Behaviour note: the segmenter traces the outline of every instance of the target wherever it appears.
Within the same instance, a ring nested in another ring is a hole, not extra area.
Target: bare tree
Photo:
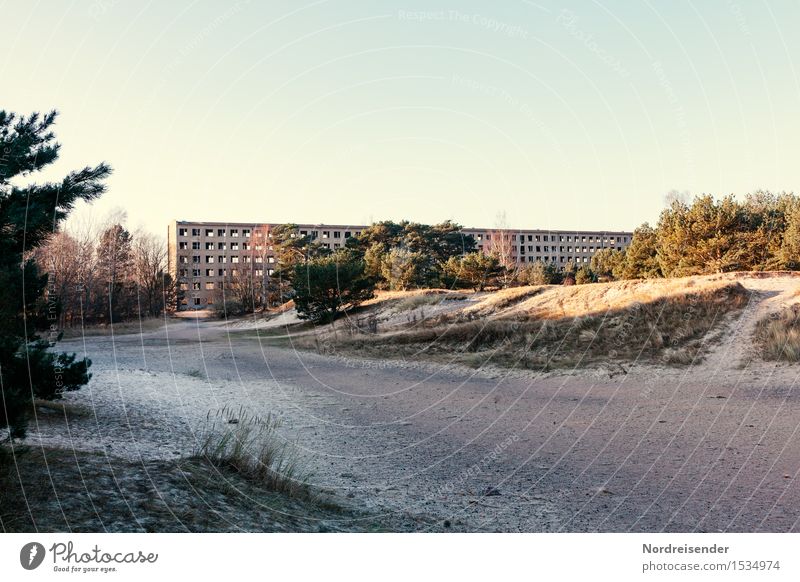
[[[151,234],[140,230],[136,232],[133,238],[133,250],[132,271],[137,290],[140,314],[152,316],[160,315],[165,307],[164,288],[165,284],[167,251],[165,241]]]
[[[517,261],[517,256],[514,250],[515,243],[512,239],[513,234],[509,230],[507,223],[505,211],[498,214],[496,221],[496,228],[487,233],[487,243],[485,247],[488,254],[495,256],[503,269],[498,278],[498,282],[504,287],[511,285],[516,280],[519,269],[519,265]]]

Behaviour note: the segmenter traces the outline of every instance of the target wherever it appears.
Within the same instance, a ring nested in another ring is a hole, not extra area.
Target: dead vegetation
[[[764,360],[795,362],[800,361],[800,304],[794,304],[789,307],[773,313],[757,322],[755,332],[755,341]]]
[[[311,494],[308,485],[309,474],[300,473],[296,451],[289,443],[282,440],[277,433],[281,421],[271,415],[253,415],[243,408],[233,409],[226,407],[207,418],[207,423],[200,435],[193,458],[198,458],[216,467],[232,470],[262,485],[268,489],[295,497],[309,498]]]
[[[108,324],[96,324],[92,325],[68,327],[63,330],[63,336],[65,339],[96,336],[125,335],[127,334],[146,333],[156,331],[164,328],[176,320],[168,316],[160,317],[149,317]]]
[[[697,361],[703,355],[707,336],[721,324],[727,315],[740,309],[747,303],[748,291],[738,282],[723,279],[698,282],[694,280],[637,281],[569,287],[549,286],[517,288],[485,295],[476,303],[429,318],[402,329],[379,333],[316,338],[314,346],[325,345],[329,352],[331,341],[335,341],[337,353],[345,352],[369,357],[413,359],[424,358],[477,366],[492,364],[507,367],[542,369],[592,365],[602,362],[640,361],[682,365]]]
[[[7,446],[0,446],[0,532],[287,532],[388,531],[412,530],[420,525],[407,516],[390,519],[368,514],[338,503],[329,497],[297,498],[272,490],[232,468],[213,465],[200,458],[176,460],[147,460],[136,463],[103,454],[62,449],[14,447],[13,453]]]

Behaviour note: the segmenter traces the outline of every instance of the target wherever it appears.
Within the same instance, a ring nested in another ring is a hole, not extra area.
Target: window
[[[217,236],[222,237],[223,237],[227,234],[226,233],[225,229],[217,229]]]
[[[200,256],[198,255],[193,255],[192,258],[192,262],[195,263],[200,263]]]
[[[226,243],[219,242],[221,243],[218,243],[217,248],[219,250],[226,250],[226,247],[227,249]]]
[[[201,272],[201,270],[199,269],[193,269],[192,272],[192,276],[195,277],[199,277]]]
[[[341,232],[339,231],[334,231],[333,234],[333,238],[341,238]]]
[[[218,262],[222,263],[226,263],[227,261],[227,256],[223,255],[219,255],[221,256],[218,256]]]
[[[212,282],[206,282],[205,285],[205,289],[208,290],[213,290],[214,288],[214,283]]]
[[[254,274],[255,272],[255,276],[263,276],[263,269],[255,269]]]
[[[344,236],[344,238],[350,238],[351,234],[349,231],[345,231]]]
[[[212,269],[207,269],[206,272],[206,276],[209,277],[213,277],[214,275],[214,270]]]
[[[325,239],[329,238],[329,231],[323,231],[322,238]]]
[[[250,245],[249,244],[245,242],[246,243],[242,243],[242,250],[246,250],[245,251],[250,249]]]
[[[222,277],[225,276],[225,269],[218,269],[218,276]]]
[[[209,255],[207,256],[206,257],[206,263],[210,263],[208,264],[214,263],[214,256]]]
[[[179,249],[184,250],[188,249],[188,243],[185,241],[183,241],[179,243]]]
[[[200,283],[198,282],[194,282],[192,285],[192,289],[195,290],[200,290]]]
[[[180,228],[179,231],[179,236],[187,236],[188,230],[189,229],[184,228]]]
[[[200,249],[200,245],[199,241],[196,241],[192,242],[192,249],[194,250],[198,250]]]
[[[275,258],[273,256],[269,256],[271,257],[268,257],[268,263],[273,263],[275,262]]]
[[[182,282],[181,284],[180,282],[179,288],[182,290],[188,290],[188,283],[184,282]]]
[[[201,301],[199,297],[195,297],[193,300],[193,304],[196,306],[199,306],[201,303]]]
[[[231,276],[237,276],[239,272],[237,269],[232,269],[231,272]]]
[[[180,256],[179,259],[179,263],[186,264],[184,263],[188,263],[188,257],[184,256]]]
[[[250,237],[251,233],[251,230],[249,229],[243,229],[242,234],[243,237]]]
[[[205,236],[208,237],[213,237],[214,235],[214,230],[212,229],[205,229]]]
[[[213,250],[214,248],[214,243],[212,242],[206,242],[205,247],[206,250]]]
[[[234,251],[238,251],[239,249],[239,244],[235,242],[231,243],[231,250]]]
[[[257,255],[256,257],[255,255],[255,263],[263,263],[263,258],[261,255]]]
[[[180,269],[179,272],[179,276],[182,277],[187,277],[188,275],[188,270],[186,269]]]
[[[250,256],[245,255],[245,256],[242,257],[242,262],[245,263],[250,263]]]
[[[240,263],[239,262],[239,257],[237,256],[232,256],[231,259],[231,263],[236,264]]]
[[[238,237],[239,235],[238,229],[231,229],[230,234],[231,237]]]
[[[200,229],[198,228],[193,228],[192,231],[192,236],[200,236]]]

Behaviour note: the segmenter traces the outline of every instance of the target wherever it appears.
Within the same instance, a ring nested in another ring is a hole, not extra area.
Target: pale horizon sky
[[[505,212],[508,226],[523,228],[631,230],[643,222],[656,220],[668,190],[720,195],[758,190],[796,191],[800,182],[800,81],[798,73],[800,2],[705,2],[482,2],[292,1],[211,3],[198,1],[144,2],[117,0],[0,2],[5,22],[5,53],[0,64],[0,108],[21,113],[59,109],[57,136],[63,147],[60,161],[39,179],[57,179],[70,170],[107,160],[115,169],[106,195],[76,217],[125,209],[129,225],[162,234],[170,220],[288,222],[358,224],[387,219],[432,223],[452,219],[466,226],[497,227],[497,214]]]

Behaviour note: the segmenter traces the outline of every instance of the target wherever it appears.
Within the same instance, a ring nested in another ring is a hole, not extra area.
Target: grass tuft
[[[269,413],[265,416],[253,415],[243,407],[236,409],[226,407],[213,414],[209,413],[205,426],[198,439],[194,455],[217,467],[231,470],[259,483],[269,490],[286,494],[293,497],[310,497],[308,481],[310,475],[299,472],[296,450],[287,442],[281,439],[277,433],[281,421]]]
[[[756,345],[760,347],[761,355],[765,360],[795,362],[800,361],[800,304],[795,304],[787,308],[771,314],[756,323],[755,338]]]

